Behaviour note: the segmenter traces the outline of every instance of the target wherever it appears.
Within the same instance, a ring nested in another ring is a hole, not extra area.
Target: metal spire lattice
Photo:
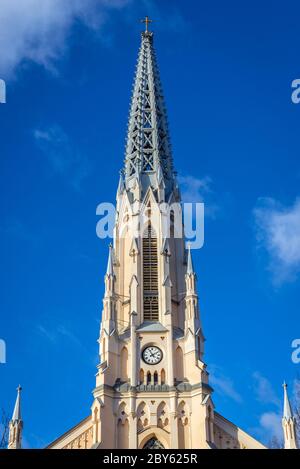
[[[148,23],[151,21],[147,18],[146,31],[142,33],[142,40],[139,52],[130,110],[127,138],[125,160],[125,178],[127,181],[132,178],[143,176],[142,183],[145,190],[150,183],[153,187],[153,173],[157,175],[160,166],[161,166],[165,183],[167,190],[172,189],[174,181],[174,175],[166,112],[156,58],[153,43],[153,32],[148,31]]]

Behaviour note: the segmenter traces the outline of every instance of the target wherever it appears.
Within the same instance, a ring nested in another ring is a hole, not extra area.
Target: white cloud
[[[276,437],[280,442],[282,440],[283,434],[282,426],[281,421],[281,416],[279,413],[271,412],[266,412],[261,415],[259,423],[260,423],[261,430],[261,434],[264,436],[268,435],[269,441],[270,439],[271,441],[272,437]]]
[[[109,12],[113,8],[122,8],[131,0],[1,0],[0,11],[0,74],[5,78],[9,77],[20,63],[26,60],[32,61],[54,71],[57,60],[67,51],[67,41],[70,36],[72,26],[77,20],[98,32],[105,21]]]
[[[33,134],[38,147],[45,156],[54,172],[60,175],[65,175],[68,180],[76,190],[80,190],[82,181],[90,174],[90,166],[88,158],[83,154],[78,151],[72,143],[68,136],[61,127],[57,125],[54,125],[43,129],[36,129]]]
[[[188,175],[185,176],[181,175],[178,178],[179,185],[180,183],[181,194],[183,202],[190,203],[204,202],[205,206],[205,215],[211,218],[215,218],[219,208],[215,201],[215,194],[212,188],[212,181],[210,177],[206,176],[202,178],[195,178],[194,176]]]
[[[256,395],[258,401],[262,403],[273,404],[280,409],[281,405],[281,401],[277,396],[269,380],[262,375],[258,372],[253,372],[254,386],[254,391]]]
[[[70,339],[68,340],[81,347],[82,345],[80,341],[75,335],[74,333],[67,329],[64,325],[60,324],[52,328],[46,328],[42,325],[40,324],[38,325],[37,326],[37,332],[42,336],[46,338],[52,343],[55,344],[60,340],[64,338]]]
[[[283,402],[278,397],[269,380],[260,373],[255,371],[252,376],[254,385],[254,392],[258,401],[262,404],[266,404],[275,406],[277,410],[271,410],[261,413],[259,420],[259,424],[260,425],[251,430],[267,445],[282,445],[283,433],[281,421],[282,417],[282,410]]]
[[[285,282],[295,280],[298,276],[300,272],[300,199],[296,199],[293,205],[288,207],[283,206],[272,199],[260,199],[258,204],[254,211],[256,234],[258,245],[266,250],[269,256],[269,269],[272,273],[273,280],[275,285],[280,285]]]
[[[57,335],[56,332],[52,331],[48,331],[45,327],[41,325],[37,325],[37,330],[39,334],[47,338],[50,342],[55,343],[56,343],[57,339]]]
[[[242,398],[239,393],[235,389],[233,381],[222,373],[218,367],[212,365],[210,368],[211,373],[210,374],[210,384],[214,387],[216,392],[220,395],[229,397],[240,404],[242,402]]]
[[[65,344],[67,346],[72,346],[79,351],[81,355],[91,363],[95,363],[95,355],[91,353],[84,343],[78,338],[76,334],[69,329],[63,324],[54,324],[52,321],[50,325],[48,319],[46,327],[45,323],[36,325],[35,328],[36,332],[44,339],[49,342],[52,346],[56,348],[61,346],[61,344]],[[96,362],[96,364],[99,360],[99,356]]]

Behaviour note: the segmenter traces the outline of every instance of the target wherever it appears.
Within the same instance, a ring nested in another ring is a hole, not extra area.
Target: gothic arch
[[[118,418],[122,420],[122,422],[124,422],[128,416],[128,411],[127,407],[126,402],[122,401],[119,406],[118,411]]]
[[[120,376],[121,381],[125,382],[128,381],[128,352],[127,347],[124,346],[121,351],[120,358],[121,365]]]
[[[138,426],[138,430],[141,431],[145,429],[149,424],[150,413],[148,405],[143,401],[138,406],[137,410]]]
[[[142,369],[140,369],[139,378],[139,384],[142,385],[144,384],[145,374],[144,375],[144,370]]]
[[[143,449],[154,450],[160,449],[165,449],[162,443],[155,437],[149,439],[148,440],[145,444],[143,448]]]
[[[156,438],[163,445],[165,449],[169,449],[170,447],[170,437],[169,433],[162,429],[157,427],[152,427],[147,429],[138,436],[138,449],[140,449],[144,448],[145,444],[152,438]]]
[[[128,412],[126,403],[123,400],[119,406],[117,416],[117,447],[123,449],[129,448],[129,427]]]
[[[189,410],[187,405],[185,401],[181,401],[177,409],[178,434],[178,448],[181,449],[189,449],[190,447],[190,419]]]
[[[157,410],[157,423],[158,427],[163,428],[161,429],[169,430],[169,410],[167,405],[165,401],[163,401],[158,405]]]
[[[177,380],[178,381],[183,381],[184,379],[184,360],[182,348],[179,346],[178,346],[175,351],[175,366],[176,364],[175,371],[175,377]]]

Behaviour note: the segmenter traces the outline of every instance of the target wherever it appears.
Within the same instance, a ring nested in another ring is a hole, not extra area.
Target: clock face
[[[149,346],[144,349],[142,353],[142,357],[145,362],[146,363],[150,365],[158,364],[162,359],[162,352],[158,347],[154,346]]]

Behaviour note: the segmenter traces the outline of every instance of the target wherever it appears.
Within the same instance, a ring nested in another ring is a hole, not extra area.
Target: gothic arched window
[[[157,244],[157,238],[155,232],[151,226],[151,224],[149,224],[143,236],[143,288],[144,310],[144,321],[159,321],[158,296],[158,267]]]
[[[164,449],[164,447],[162,443],[155,437],[153,437],[149,439],[143,447],[143,449]]]

